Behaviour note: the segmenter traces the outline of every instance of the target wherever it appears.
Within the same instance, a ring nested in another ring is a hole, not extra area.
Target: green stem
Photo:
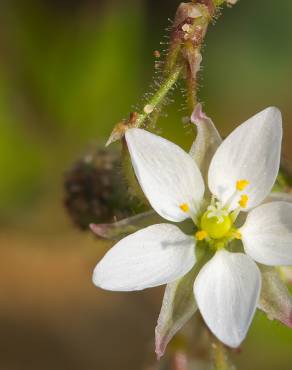
[[[166,96],[173,87],[178,80],[180,75],[182,71],[182,67],[181,66],[174,69],[165,80],[163,83],[160,87],[152,97],[146,104],[144,107],[144,112],[140,114],[139,115],[135,123],[135,127],[140,127],[145,121],[158,107],[163,101]]]
[[[197,103],[197,80],[193,78],[192,73],[189,66],[188,66],[186,82],[186,89],[187,93],[186,97],[187,101],[187,104],[190,112],[193,112]]]
[[[214,370],[234,370],[235,368],[230,363],[228,359],[227,352],[223,344],[216,338],[214,338],[214,340],[212,344],[212,353],[214,368]]]
[[[174,69],[175,65],[177,62],[181,49],[181,42],[174,42],[173,45],[170,46],[169,52],[166,59],[166,62],[164,72],[166,76],[170,71],[171,71]]]

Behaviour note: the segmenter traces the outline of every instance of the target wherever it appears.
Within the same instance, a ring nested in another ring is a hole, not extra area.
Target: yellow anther
[[[180,208],[183,212],[188,213],[190,210],[190,208],[188,204],[184,203],[185,204],[181,204],[180,207]]]
[[[242,179],[244,180],[241,180],[237,181],[236,185],[236,189],[239,191],[243,191],[250,183],[249,181]]]
[[[247,195],[242,195],[240,201],[238,202],[241,208],[246,208],[247,206],[247,205],[249,198]]]
[[[207,238],[208,237],[208,233],[206,231],[202,230],[201,230],[197,232],[195,236],[197,240],[201,241]]]
[[[235,231],[234,234],[233,233],[235,239],[240,240],[242,239],[242,235],[239,231]]]

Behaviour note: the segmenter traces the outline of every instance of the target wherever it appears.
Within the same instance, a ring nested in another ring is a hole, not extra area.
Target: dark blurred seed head
[[[66,172],[64,181],[65,195],[64,203],[68,213],[76,226],[83,230],[89,229],[89,223],[107,223],[130,216],[136,212],[143,211],[142,207],[136,199],[132,199],[128,196],[127,187],[122,175],[120,156],[118,152],[106,151],[102,149],[86,156],[72,165],[71,169]]]

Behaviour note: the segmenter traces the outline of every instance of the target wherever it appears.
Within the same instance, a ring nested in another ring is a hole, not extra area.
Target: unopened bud
[[[176,27],[183,23],[186,19],[190,18],[194,19],[202,16],[202,14],[199,6],[193,3],[181,3],[179,7],[178,8],[175,18],[174,25],[174,27]]]

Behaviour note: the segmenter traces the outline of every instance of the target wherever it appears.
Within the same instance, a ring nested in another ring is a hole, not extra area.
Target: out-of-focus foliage
[[[99,142],[103,140],[110,130],[111,124],[127,113],[128,106],[135,101],[137,94],[142,90],[139,88],[142,60],[144,22],[142,8],[140,2],[132,2],[130,7],[126,7],[122,4],[80,4],[79,10],[72,13],[46,2],[34,1],[22,2],[13,1],[4,6],[5,21],[1,27],[2,51],[3,57],[0,63],[0,103],[1,143],[0,147],[1,167],[5,173],[5,182],[0,184],[0,200],[1,210],[6,213],[4,208],[18,206],[27,200],[36,199],[42,191],[54,188],[54,183],[59,180],[52,172],[63,169],[66,162],[86,149],[87,143],[91,141]]]

